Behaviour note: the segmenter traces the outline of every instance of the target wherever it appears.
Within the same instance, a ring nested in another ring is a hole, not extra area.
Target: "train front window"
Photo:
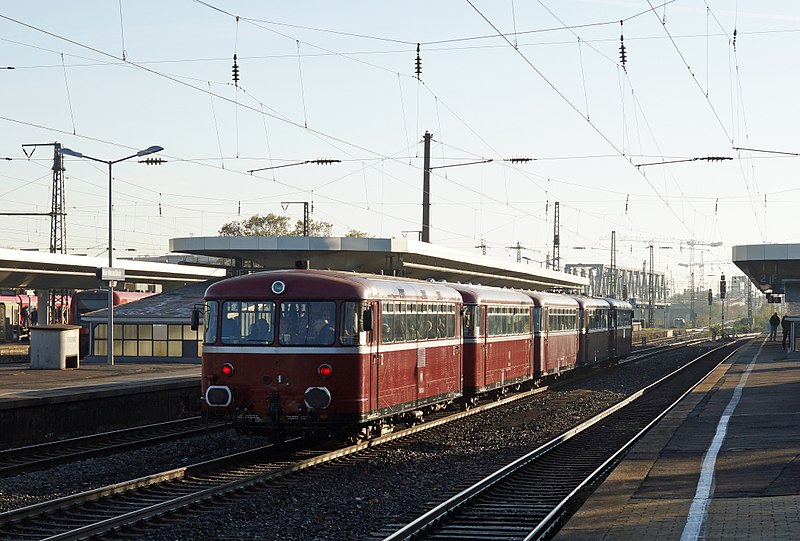
[[[78,297],[77,312],[79,318],[89,312],[108,308],[108,301],[107,297]]]
[[[235,344],[258,345],[272,344],[274,340],[275,304],[270,301],[228,301],[223,304],[221,316],[221,338],[223,344]]]
[[[283,345],[333,345],[335,341],[336,316],[335,303],[331,301],[285,301],[280,304],[279,335],[279,342]]]
[[[205,305],[204,316],[204,343],[212,343],[216,342],[217,338],[218,310],[218,303],[215,301],[207,301]]]

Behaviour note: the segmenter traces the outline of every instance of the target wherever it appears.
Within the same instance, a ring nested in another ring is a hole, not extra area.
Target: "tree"
[[[243,220],[235,221],[224,224],[219,231],[219,235],[224,236],[287,236],[294,233],[290,233],[289,228],[289,217],[270,213],[264,216],[256,214],[247,219]],[[302,235],[302,225],[300,232]]]
[[[361,238],[367,238],[369,237],[368,233],[358,230],[354,229],[350,229],[346,235],[346,237]]]
[[[331,223],[323,221],[317,221],[309,218],[308,231],[309,229],[309,236],[314,237],[327,237],[331,236],[332,229],[333,225]],[[293,236],[303,236],[304,228],[302,220],[298,220],[293,231],[287,234]]]
[[[219,236],[303,236],[304,229],[302,220],[298,220],[293,229],[289,229],[290,218],[287,216],[270,213],[264,216],[256,214],[246,219],[229,222],[223,225],[219,231]],[[309,236],[327,237],[331,235],[333,225],[327,222],[309,219]]]

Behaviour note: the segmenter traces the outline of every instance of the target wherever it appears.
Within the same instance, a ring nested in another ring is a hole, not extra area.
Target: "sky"
[[[164,147],[161,166],[130,159],[112,166],[115,257],[165,254],[171,237],[215,236],[224,223],[271,212],[302,220],[304,202],[313,203],[312,219],[332,222],[335,237],[354,229],[375,237],[416,238],[422,223],[423,133],[431,132],[431,242],[444,246],[514,260],[519,252],[527,263],[540,266],[552,253],[555,202],[559,203],[561,263],[609,263],[612,231],[616,234],[617,265],[641,268],[653,244],[655,268],[666,273],[675,291],[686,287],[692,262],[699,282],[716,280],[720,272],[734,273],[730,247],[744,244],[800,242],[796,221],[799,109],[797,104],[800,10],[791,1],[615,1],[611,0],[338,2],[104,1],[59,2],[30,0],[0,6],[0,213],[47,213],[51,206],[53,147],[21,145],[55,143],[99,160],[118,160],[155,144]],[[64,163],[67,253],[106,256],[108,239],[108,170],[105,164],[68,156]],[[48,251],[50,229],[49,216],[0,216],[0,247]],[[234,53],[239,77],[232,80]],[[422,72],[414,73],[418,53]]]

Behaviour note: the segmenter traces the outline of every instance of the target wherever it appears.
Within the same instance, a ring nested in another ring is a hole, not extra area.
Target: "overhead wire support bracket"
[[[493,159],[487,159],[485,160],[477,161],[446,165],[429,167],[430,170],[448,168],[455,167],[472,165],[479,164],[489,163],[493,161]]]
[[[275,169],[308,164],[329,165],[335,163],[341,163],[341,160],[337,159],[316,159],[314,160],[307,160],[299,162],[255,169],[246,171],[252,175],[255,171],[256,172]]]
[[[793,156],[800,156],[800,153],[796,153],[790,152],[769,150],[749,148],[743,147],[731,147],[737,151],[745,151],[776,154],[782,155]]]
[[[637,168],[656,165],[665,165],[669,164],[690,162],[699,161],[709,161],[707,162],[726,161],[733,160],[733,157],[719,156],[710,156],[706,157],[699,157],[683,159],[663,161],[659,162],[655,162],[640,164],[634,164]]]

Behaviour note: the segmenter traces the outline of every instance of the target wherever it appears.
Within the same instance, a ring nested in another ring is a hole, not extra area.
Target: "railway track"
[[[717,366],[735,352],[738,347],[727,345],[715,349],[586,422],[554,439],[492,474],[432,509],[417,519],[386,536],[384,541],[396,541],[408,539],[443,540],[463,539],[478,540],[523,540],[546,539],[577,507],[588,495],[588,490],[600,482],[622,458],[629,448],[655,423]]]
[[[456,413],[444,412],[434,420],[361,443],[329,451],[302,447],[306,442],[300,439],[292,440],[281,446],[270,445],[193,465],[175,469],[6,512],[0,514],[0,541],[46,539],[82,539],[102,536],[106,533],[141,524],[170,513],[185,511],[192,513],[190,508],[216,497],[227,497],[307,469],[350,456],[357,457],[368,454],[376,448],[487,410],[503,406],[511,402],[546,391],[550,388],[545,386],[474,407],[470,410]]]
[[[78,460],[115,453],[145,446],[206,433],[206,431],[215,431],[224,427],[223,423],[211,423],[207,425],[198,417],[131,428],[64,440],[0,451],[0,478],[45,468]]]
[[[403,439],[420,432],[548,390],[547,386],[516,394],[504,399],[480,405],[466,412],[448,413],[439,419],[355,445],[334,450],[308,449],[303,446],[307,443],[297,439],[279,447],[273,445],[190,466],[184,467],[14,510],[0,514],[0,540],[53,539],[82,539],[90,537],[101,537],[109,532],[130,528],[147,530],[149,522],[165,515],[196,514],[198,505],[217,497],[226,498],[313,467],[349,456],[360,459],[384,444]]]

